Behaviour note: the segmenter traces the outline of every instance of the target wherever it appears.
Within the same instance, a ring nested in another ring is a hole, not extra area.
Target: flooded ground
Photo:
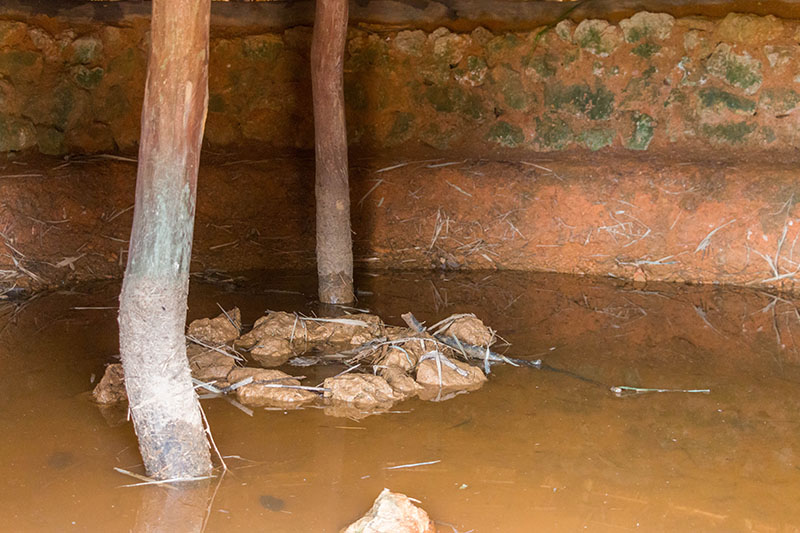
[[[795,302],[744,289],[631,284],[559,276],[509,273],[360,273],[358,305],[379,314],[387,323],[402,325],[400,314],[409,311],[429,323],[456,312],[474,312],[511,343],[508,355],[542,357],[547,364],[567,372],[497,367],[482,390],[439,403],[411,400],[396,405],[395,412],[359,420],[328,417],[318,408],[290,412],[256,409],[252,417],[220,398],[203,402],[217,444],[231,471],[192,496],[156,487],[122,488],[135,480],[113,471],[114,466],[141,472],[134,434],[123,410],[102,411],[89,401],[88,392],[117,352],[116,284],[94,285],[37,298],[16,310],[13,324],[3,319],[0,386],[0,481],[0,511],[5,531],[183,531],[206,524],[206,531],[335,532],[364,513],[384,486],[419,499],[443,532],[612,531],[793,531],[800,529],[800,447],[796,446],[800,427],[800,319]],[[218,305],[241,307],[244,321],[251,323],[268,309],[313,312],[314,280],[310,275],[259,274],[221,283],[194,282],[190,297],[190,319],[218,314]],[[615,385],[649,388],[710,389],[711,394],[655,393],[619,398],[608,389]],[[289,373],[309,376],[303,383],[314,385],[340,368],[290,369]],[[391,466],[434,461],[432,465],[400,469]],[[176,508],[181,508],[180,526],[169,525]]]

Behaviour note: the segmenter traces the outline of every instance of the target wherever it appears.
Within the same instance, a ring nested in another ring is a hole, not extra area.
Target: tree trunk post
[[[151,45],[143,107],[134,215],[127,266],[120,298],[120,348],[132,420],[147,474],[156,479],[177,479],[209,475],[211,468],[210,455],[198,399],[192,384],[185,348],[185,328],[191,248],[194,225],[196,188],[200,151],[207,110],[210,0],[152,0]]]
[[[317,0],[311,52],[311,63],[316,159],[316,251],[320,301],[324,303],[348,303],[354,301],[353,284],[353,266],[348,169],[347,138],[344,107],[343,66],[348,16],[348,0]]]

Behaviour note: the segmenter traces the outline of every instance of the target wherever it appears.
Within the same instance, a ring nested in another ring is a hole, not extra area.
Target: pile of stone
[[[257,320],[250,331],[242,334],[241,313],[237,307],[216,317],[192,321],[187,330],[187,354],[193,379],[198,388],[207,393],[235,395],[236,402],[253,407],[293,408],[313,402],[322,403],[327,413],[336,416],[361,417],[389,410],[395,403],[415,396],[425,400],[440,400],[480,388],[485,381],[490,362],[517,362],[498,355],[488,348],[495,342],[496,334],[472,314],[454,315],[425,330],[410,313],[403,316],[410,327],[387,326],[374,314],[355,314],[337,318],[308,317],[284,312],[271,312]],[[96,402],[106,404],[126,400],[121,364],[107,366],[105,375],[92,394]],[[301,376],[294,376],[274,367],[301,367],[332,362],[347,365],[346,370],[316,386],[302,385]],[[481,366],[470,364],[475,359]]]

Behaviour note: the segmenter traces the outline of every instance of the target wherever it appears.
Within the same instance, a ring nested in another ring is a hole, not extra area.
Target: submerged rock
[[[284,312],[270,312],[269,314],[256,320],[251,331],[243,335],[236,341],[236,345],[246,349],[252,348],[263,339],[267,337],[274,337],[287,339],[303,337],[302,326],[299,319],[296,315]]]
[[[453,320],[449,327],[442,332],[447,336],[455,336],[459,341],[468,343],[477,346],[489,346],[493,339],[492,331],[478,318],[470,315],[471,316],[462,316]]]
[[[291,343],[287,339],[276,337],[264,337],[251,349],[250,354],[251,358],[261,366],[267,368],[276,367],[285,363],[295,355]]]
[[[382,323],[379,317],[369,314],[357,314],[318,322],[308,318],[303,320],[309,331],[309,341],[314,342],[323,342],[333,344],[347,344],[358,346],[380,336]]]
[[[280,387],[276,385],[293,386],[301,386],[300,381],[285,373],[277,370],[267,370],[252,368],[237,368],[228,374],[228,381],[233,385],[250,377],[254,378],[251,383],[241,386],[235,390],[238,399],[241,403],[252,406],[264,406],[287,407],[300,405],[314,400],[318,396],[313,392],[301,389]]]
[[[391,492],[385,488],[375,501],[372,507],[364,516],[341,531],[341,533],[436,533],[435,525],[426,512],[412,503],[411,499],[404,494]]]
[[[223,354],[217,351],[208,349],[194,344],[187,346],[187,356],[192,377],[205,382],[209,381],[226,379],[229,372],[235,368],[235,360],[231,357]]]
[[[282,312],[272,312],[256,321],[252,330],[238,339],[236,345],[246,349],[253,347],[263,339],[270,337],[285,339],[302,347],[301,351],[308,350],[311,346],[325,343],[335,344],[359,345],[371,340],[380,335],[382,323],[378,316],[367,314],[357,314],[335,319],[327,318],[321,319],[301,317],[293,314]]]
[[[399,399],[399,396],[383,377],[367,374],[346,374],[325,379],[323,383],[323,387],[330,390],[325,392],[325,397],[338,401],[350,403],[360,408],[367,408],[389,406]]]
[[[102,404],[111,404],[126,401],[128,400],[124,380],[124,376],[122,364],[116,363],[107,366],[104,374],[100,381],[93,391],[92,395],[95,402]]]
[[[233,308],[231,311],[227,311],[212,319],[206,318],[196,320],[190,323],[187,332],[187,336],[195,338],[203,342],[217,346],[234,340],[239,337],[241,326],[241,314],[239,308]]]
[[[421,354],[416,350],[406,346],[407,342],[402,344],[388,347],[385,355],[381,360],[380,364],[387,367],[396,368],[404,372],[413,368],[416,364]]]
[[[417,333],[408,328],[392,328],[392,331],[388,331],[386,337],[391,341],[404,341],[391,345],[393,347],[387,351],[384,364],[394,366],[398,366],[407,370],[416,365],[421,356],[436,348],[437,342],[429,333]]]
[[[417,382],[402,369],[397,367],[388,367],[381,370],[380,374],[391,387],[399,398],[403,400],[416,396],[422,388]]]
[[[433,386],[450,391],[456,390],[467,391],[476,390],[482,386],[487,379],[482,370],[477,367],[455,360],[448,360],[450,364],[444,363],[449,359],[441,355],[442,362],[441,367],[441,376],[439,372],[439,367],[435,359],[426,359],[417,365],[416,381],[421,385],[429,387]],[[453,368],[451,364],[459,370]]]

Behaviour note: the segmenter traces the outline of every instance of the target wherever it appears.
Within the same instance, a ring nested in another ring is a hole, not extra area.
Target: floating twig
[[[236,245],[239,243],[239,239],[225,243],[209,247],[208,249],[213,251],[219,249]]]
[[[613,386],[609,388],[616,396],[621,397],[631,395],[635,395],[647,393],[699,393],[708,394],[712,391],[709,389],[669,389],[647,388],[642,388],[626,386]]]
[[[405,464],[394,466],[388,467],[384,467],[385,470],[393,470],[409,468],[431,465],[440,463],[441,459],[435,460],[416,463]]]

